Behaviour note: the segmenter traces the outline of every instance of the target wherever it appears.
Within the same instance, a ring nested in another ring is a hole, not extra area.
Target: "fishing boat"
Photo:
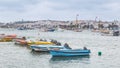
[[[16,39],[15,42],[15,44],[22,45],[27,45],[27,41],[23,39]]]
[[[53,45],[54,43],[46,41],[37,41],[27,40],[20,38],[21,39],[17,38],[19,39],[14,39],[15,44],[24,45],[30,45],[28,46],[33,45]]]
[[[81,32],[83,31],[79,29],[77,29],[73,31],[77,32]]]
[[[43,30],[45,31],[43,32],[53,32],[57,30],[54,28],[47,28]]]
[[[0,42],[9,42],[13,40],[15,38],[16,38],[17,35],[13,34],[10,35],[0,34]]]
[[[54,32],[56,30],[54,29],[47,29],[47,32]]]
[[[90,50],[86,49],[63,49],[59,50],[50,50],[50,54],[53,56],[86,56],[90,54]]]
[[[0,40],[2,42],[9,42],[13,40],[13,38],[9,37],[5,37],[1,39]]]
[[[34,45],[32,44],[39,45],[52,45],[53,43],[52,42],[44,41],[27,41],[27,45]]]
[[[16,38],[18,36],[16,34],[12,34],[10,35],[6,35],[6,37]]]
[[[50,50],[56,50],[63,49],[67,49],[63,46],[51,45],[31,45],[30,47],[33,51],[37,51],[48,52]]]

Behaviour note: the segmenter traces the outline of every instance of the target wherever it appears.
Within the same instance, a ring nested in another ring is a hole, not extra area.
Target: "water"
[[[72,48],[83,48],[83,46],[85,46],[90,49],[91,49],[92,54],[91,52],[90,56],[82,57],[76,56],[78,57],[53,57],[48,53],[46,53],[32,52],[30,48],[25,46],[16,45],[15,46],[13,42],[0,42],[0,68],[96,68],[94,67],[101,68],[119,68],[120,66],[120,61],[119,63],[120,57],[120,51],[119,53],[120,47],[120,41],[119,43],[120,37],[106,36],[102,36],[98,33],[94,33],[89,31],[77,32],[68,31],[62,32],[40,32],[37,30],[31,30],[23,31],[11,29],[0,29],[0,33],[11,34],[16,34],[20,37],[25,36],[28,38],[33,39],[38,39],[43,38],[48,40],[52,39],[56,39],[62,43],[63,45],[66,41]],[[100,56],[98,56],[98,52],[101,51],[102,53],[102,55]]]

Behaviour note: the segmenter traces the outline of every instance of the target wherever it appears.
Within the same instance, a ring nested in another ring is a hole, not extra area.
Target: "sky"
[[[119,20],[120,18],[120,0],[0,0],[0,22],[8,22],[19,21],[23,19],[24,20],[67,20],[65,21],[70,20],[75,20],[77,15],[77,17],[78,19],[83,20],[95,20],[95,18],[98,20]]]

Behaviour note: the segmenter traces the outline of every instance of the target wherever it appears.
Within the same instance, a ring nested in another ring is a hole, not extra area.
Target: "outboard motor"
[[[67,49],[73,49],[66,43],[65,42],[64,47]]]
[[[119,36],[119,31],[114,31],[113,34],[113,36]]]

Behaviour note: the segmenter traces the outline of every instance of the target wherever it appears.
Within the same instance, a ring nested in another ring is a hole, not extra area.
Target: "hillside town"
[[[25,21],[21,20],[23,21],[18,21],[10,23],[0,23],[0,28],[12,28],[20,30],[28,30],[28,29],[30,30],[35,29],[39,29],[43,31],[43,30],[52,29],[52,30],[55,29],[59,29],[70,30],[78,32],[80,32],[84,30],[90,30],[94,32],[101,32],[107,34],[109,34],[112,30],[112,32],[116,32],[119,33],[119,31],[120,23],[117,21],[102,21],[88,20],[80,20],[68,21],[64,21],[50,20],[45,20],[31,21]]]

